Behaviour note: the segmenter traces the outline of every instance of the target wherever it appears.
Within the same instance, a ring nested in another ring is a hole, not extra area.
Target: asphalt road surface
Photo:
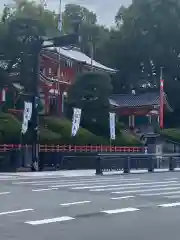
[[[63,177],[57,176],[53,178],[44,177],[20,178],[10,178],[3,176],[0,180],[0,240],[57,240],[61,239],[66,240],[101,240],[120,240],[150,240],[154,239],[159,240],[180,240],[180,172],[174,173],[134,174],[126,175],[75,177]]]

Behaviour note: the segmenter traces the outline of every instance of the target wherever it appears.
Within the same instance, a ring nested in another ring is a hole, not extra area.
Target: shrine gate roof
[[[111,105],[115,107],[121,107],[119,108],[129,107],[133,107],[150,106],[159,106],[160,104],[160,96],[159,92],[148,92],[150,93],[136,94],[115,94],[111,96],[109,100]],[[166,94],[165,95],[165,104],[166,104],[169,109],[170,107],[167,101]]]
[[[87,56],[87,55],[80,51],[79,50],[78,48],[60,48],[60,54],[61,56],[66,58],[70,60],[73,60],[78,62],[83,63],[86,65],[91,66],[91,58]],[[110,68],[102,64],[101,64],[94,60],[92,60],[92,66],[96,68],[101,69],[108,72],[112,73],[116,73],[117,71],[117,70]],[[53,54],[56,59],[58,60],[58,55],[59,57],[58,51],[59,53],[59,48],[50,48],[49,51],[44,51],[45,54]],[[58,52],[53,52],[52,50],[56,50]]]

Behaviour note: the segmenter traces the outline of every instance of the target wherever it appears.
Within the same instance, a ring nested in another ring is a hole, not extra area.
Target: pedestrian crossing
[[[121,176],[101,177],[97,177],[89,177],[65,178],[58,178],[51,180],[43,179],[27,181],[12,181],[12,185],[28,186],[32,192],[37,193],[56,191],[65,191],[74,192],[78,194],[80,192],[84,192],[92,194],[103,194],[115,199],[116,198],[128,199],[127,196],[140,197],[164,197],[168,199],[180,199],[180,178],[147,178]]]
[[[6,221],[17,221],[14,219],[18,219],[18,223],[24,224],[27,226],[42,226],[42,225],[67,223],[73,221],[77,221],[83,218],[91,219],[97,216],[100,217],[111,216],[115,215],[123,219],[123,215],[125,214],[130,217],[132,213],[137,215],[143,211],[148,214],[149,209],[155,213],[159,210],[166,211],[168,215],[168,209],[173,208],[180,212],[180,177],[165,177],[159,175],[135,176],[128,175],[126,176],[101,176],[83,177],[63,178],[59,177],[51,179],[44,178],[34,179],[12,179],[8,187],[12,186],[12,191],[2,193],[0,196],[0,200],[3,203],[10,201],[14,194],[18,191],[24,194],[23,205],[20,209],[21,204],[12,206],[9,206],[3,210],[3,205],[0,205],[0,223]],[[29,201],[25,200],[26,193]],[[40,198],[40,205],[38,202]],[[31,199],[37,199],[34,201]]]

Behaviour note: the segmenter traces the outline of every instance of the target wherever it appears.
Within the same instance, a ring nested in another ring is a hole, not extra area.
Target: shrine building
[[[77,74],[92,71],[106,73],[109,75],[115,74],[117,70],[110,68],[99,63],[89,57],[77,48],[60,48],[60,55],[59,52],[59,48],[50,48],[42,51],[40,57],[40,98],[42,103],[43,109],[41,113],[46,114],[54,114],[58,111],[59,115],[63,114],[64,108],[64,99],[66,96],[68,88],[75,81]],[[134,92],[130,94],[115,94],[110,97],[109,100],[112,110],[116,112],[121,121],[125,122],[131,129],[139,126],[156,124],[159,122],[160,102],[160,95],[159,90],[155,92],[150,92],[138,94]],[[14,77],[12,82],[14,87],[19,90],[19,92],[23,91],[23,86],[20,85],[17,74],[12,72],[11,77]],[[173,111],[169,105],[166,94],[164,92],[164,111]],[[5,95],[8,95],[8,88],[5,88],[1,91],[0,96],[1,102],[5,101]],[[16,103],[14,103],[14,109],[16,109]]]
[[[75,81],[77,74],[86,72],[91,71],[101,72],[106,73],[110,75],[116,73],[116,70],[103,65],[99,63],[92,59],[82,52],[77,48],[56,48],[54,47],[41,51],[40,60],[40,97],[43,107],[43,111],[40,113],[47,114],[53,114],[58,111],[59,115],[63,114],[64,102],[64,98],[70,85]],[[13,85],[19,92],[23,91],[23,86],[21,86],[19,82],[19,75],[15,72],[10,74],[12,81]],[[7,95],[12,95],[12,92],[10,93],[8,88],[3,88],[0,95],[1,102],[4,102]],[[16,103],[14,103],[14,107],[16,110]],[[61,50],[59,55],[59,49]]]
[[[64,98],[66,95],[69,86],[75,81],[77,74],[84,73],[89,71],[104,72],[110,75],[116,73],[116,70],[105,66],[97,62],[89,57],[85,54],[81,52],[78,48],[73,48],[69,49],[65,48],[60,48],[60,55],[59,52],[59,48],[53,48],[49,50],[43,50],[41,53],[40,76],[40,91],[41,99],[43,102],[45,107],[44,111],[46,115],[47,114],[54,110],[52,108],[53,106],[55,110],[59,106],[59,113],[62,114],[64,106]]]
[[[150,92],[138,94],[133,93],[131,94],[116,94],[111,96],[109,100],[113,110],[116,112],[118,117],[126,123],[129,127],[130,128],[134,129],[136,127],[147,127],[147,125],[154,125],[159,124],[160,102],[160,94],[157,90],[156,92]],[[172,109],[169,104],[167,98],[166,94],[164,92],[164,111],[172,111]]]

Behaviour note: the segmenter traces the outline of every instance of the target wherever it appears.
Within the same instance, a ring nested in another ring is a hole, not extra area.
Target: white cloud
[[[126,6],[130,4],[131,2],[131,0],[110,0],[112,1],[106,0],[62,0],[63,7],[66,4],[73,3],[85,6],[86,7],[90,10],[94,11],[97,15],[99,23],[105,25],[112,25],[114,21],[114,18],[119,8],[122,4]],[[57,10],[58,9],[59,1],[61,0],[46,0],[49,9]],[[4,4],[6,4],[10,2],[12,2],[12,0],[0,0],[0,9],[3,9]],[[38,2],[40,2],[40,0],[35,0]]]

